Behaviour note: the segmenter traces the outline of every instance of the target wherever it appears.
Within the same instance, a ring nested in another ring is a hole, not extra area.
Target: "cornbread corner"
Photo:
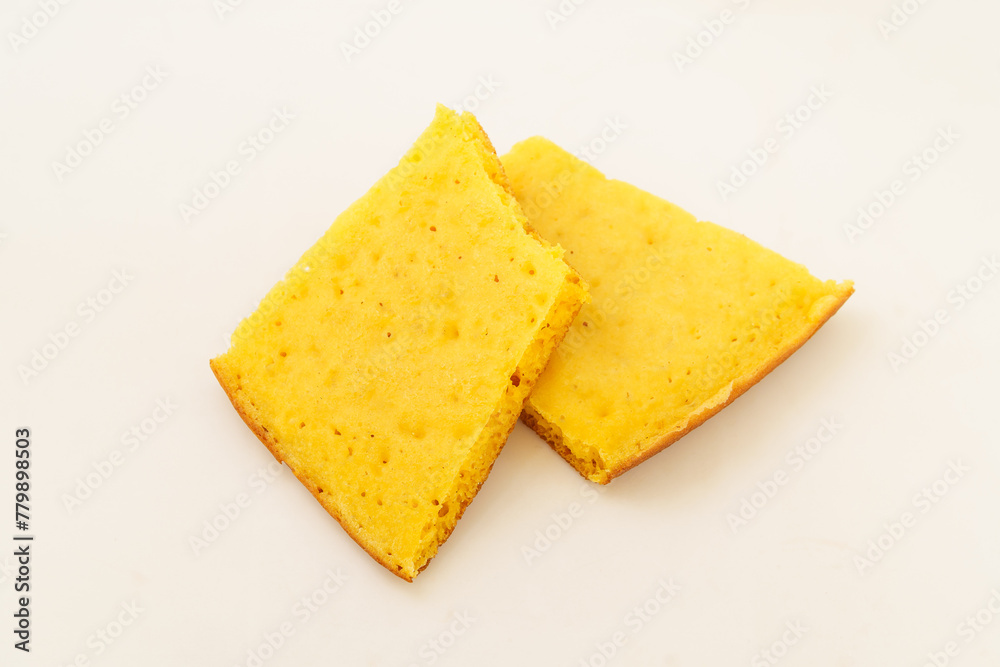
[[[563,249],[543,243],[529,230],[492,145],[474,117],[439,107],[432,123],[397,165],[339,217],[234,332],[229,350],[209,363],[241,418],[279,461],[283,461],[360,546],[393,573],[409,582],[427,566],[483,483],[519,415],[527,395],[587,296],[580,277],[562,260]]]
[[[518,143],[502,160],[516,195],[532,226],[545,238],[567,249],[567,260],[589,284],[591,297],[538,381],[521,418],[587,479],[604,484],[660,451],[721,410],[800,348],[853,294],[852,282],[819,281],[801,266],[732,231],[697,219],[678,207],[626,183],[608,179],[596,169],[543,138],[537,137]]]

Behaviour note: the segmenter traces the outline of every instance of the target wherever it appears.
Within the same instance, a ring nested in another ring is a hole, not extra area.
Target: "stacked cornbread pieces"
[[[586,478],[603,484],[658,452],[718,412],[790,356],[832,316],[853,292],[852,282],[819,281],[803,267],[730,230],[697,219],[679,207],[628,184],[605,178],[599,171],[545,139],[536,137],[517,144],[502,160],[515,193],[532,226],[542,237],[567,249],[567,260],[590,285],[591,302],[585,306],[532,392],[522,418]]]
[[[396,167],[337,218],[327,232],[265,297],[257,311],[238,326],[227,352],[211,361],[212,369],[241,417],[278,460],[283,461],[346,531],[381,564],[408,582],[428,564],[484,481],[555,346],[565,334],[587,295],[578,275],[562,260],[563,250],[541,241],[530,231],[493,148],[474,117],[439,107],[432,123]]]

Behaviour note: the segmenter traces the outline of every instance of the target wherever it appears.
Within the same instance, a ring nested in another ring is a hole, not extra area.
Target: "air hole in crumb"
[[[281,351],[280,354],[281,357],[285,357],[287,356],[287,352],[285,351]]]
[[[343,435],[339,431],[338,429],[334,429],[334,434],[340,436],[338,435]]]
[[[438,517],[442,517],[446,516],[448,512],[448,508],[446,504],[445,504],[443,505],[442,505],[438,512]]]
[[[366,497],[366,491],[363,491],[360,493],[361,497]]]
[[[516,387],[518,387],[520,383],[520,378],[519,373],[515,371],[515,372],[511,377],[511,384]]]
[[[376,501],[378,506],[382,506],[383,504],[383,502],[381,498],[380,498]]]
[[[432,499],[431,503],[436,506],[439,505],[439,501],[436,499]]]
[[[585,320],[582,324],[582,326],[587,327],[589,326],[587,322]]]
[[[460,180],[459,179],[455,179],[454,182],[456,184],[460,184]]]
[[[339,289],[339,294],[342,295],[344,294],[344,290],[343,289]]]
[[[317,493],[323,493],[323,489],[321,487],[317,487]]]
[[[499,282],[499,279],[497,274],[495,274],[494,277],[494,282]]]
[[[435,232],[437,231],[436,226],[432,226],[428,229],[430,229],[430,231]]]
[[[299,426],[300,429],[304,428],[306,424],[304,423],[306,422],[301,422]]]
[[[349,447],[347,451],[348,451],[348,456],[352,456],[353,454],[353,448]]]
[[[687,369],[686,373],[687,375],[691,375],[692,371],[691,369]]]
[[[391,338],[391,332],[387,332],[387,337]]]

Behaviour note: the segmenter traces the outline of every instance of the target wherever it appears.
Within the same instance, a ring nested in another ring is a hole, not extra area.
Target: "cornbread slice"
[[[244,421],[279,461],[284,461],[344,529],[383,566],[409,582],[428,564],[484,481],[520,413],[527,395],[587,295],[578,275],[562,260],[563,250],[543,243],[530,233],[491,144],[474,117],[439,107],[432,123],[397,166],[348,208],[236,329],[227,352],[211,361],[211,368]]]
[[[805,269],[737,233],[697,219],[676,206],[626,183],[606,179],[598,170],[538,136],[518,144],[501,160],[531,225],[545,238],[568,249],[567,260],[589,284],[592,303],[585,306],[532,392],[522,418],[585,477],[603,484],[663,449],[725,407],[799,348],[853,294],[852,282],[820,282]]]

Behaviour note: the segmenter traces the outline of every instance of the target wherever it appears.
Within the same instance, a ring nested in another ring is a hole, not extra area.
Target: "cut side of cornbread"
[[[658,452],[718,412],[781,363],[815,333],[853,293],[852,282],[819,281],[803,267],[730,230],[697,219],[679,207],[628,184],[605,178],[599,171],[545,139],[534,137],[515,146],[502,160],[515,193],[533,228],[544,238],[567,249],[566,259],[590,285],[591,304],[586,304],[530,395],[522,418],[585,477],[604,484]]]
[[[279,461],[284,461],[344,529],[383,566],[409,582],[428,564],[481,486],[514,425],[534,382],[587,296],[580,278],[562,259],[563,249],[546,244],[529,231],[493,147],[473,116],[439,107],[432,123],[397,166],[348,208],[236,329],[227,352],[211,361],[211,368],[244,421]]]

